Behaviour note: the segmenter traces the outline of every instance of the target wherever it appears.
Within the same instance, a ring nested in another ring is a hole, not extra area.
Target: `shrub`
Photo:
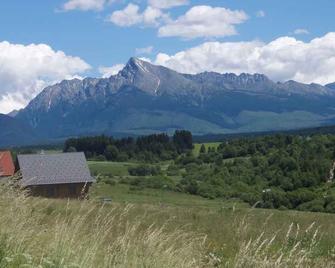
[[[324,212],[324,208],[325,202],[323,199],[315,199],[317,200],[313,200],[309,202],[307,202],[302,204],[297,207],[300,210],[305,211],[320,212]]]
[[[178,167],[174,164],[172,164],[168,166],[167,171],[167,175],[170,176],[175,176],[179,175],[180,171]]]
[[[129,174],[132,176],[152,176],[156,175],[161,174],[161,171],[160,166],[138,165],[140,166],[133,167],[129,167],[128,170]]]
[[[326,205],[325,212],[330,213],[335,213],[335,201],[333,201],[331,202]]]

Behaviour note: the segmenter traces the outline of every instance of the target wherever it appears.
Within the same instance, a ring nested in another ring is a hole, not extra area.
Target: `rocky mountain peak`
[[[140,74],[150,73],[150,71],[148,67],[149,67],[153,66],[151,64],[140,59],[135,57],[131,57],[133,58],[130,58],[125,67],[121,70],[120,74],[124,76],[125,75],[134,75],[139,72]]]

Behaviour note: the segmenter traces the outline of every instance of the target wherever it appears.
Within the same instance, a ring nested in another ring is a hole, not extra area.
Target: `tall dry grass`
[[[63,206],[55,207],[52,202],[44,199],[30,198],[23,194],[7,187],[0,187],[0,267],[110,267],[203,267],[202,260],[203,256],[204,236],[197,235],[179,230],[166,230],[165,226],[160,226],[143,224],[145,215],[138,216],[133,206],[115,206],[106,208],[89,201],[63,203]]]
[[[335,267],[335,257],[333,253],[335,252],[335,242],[332,250],[328,252],[327,256],[324,255],[320,256],[320,250],[319,243],[321,239],[320,227],[314,221],[305,228],[301,228],[299,224],[292,223],[271,233],[268,229],[268,224],[272,215],[270,214],[266,220],[259,227],[258,236],[250,237],[250,217],[253,217],[253,208],[238,222],[236,222],[236,238],[238,246],[235,256],[229,260],[224,260],[212,254],[212,258],[218,267],[251,268],[284,268],[291,267],[297,268],[320,267],[328,268]]]
[[[138,206],[116,204],[104,206],[91,201],[64,201],[35,198],[28,197],[20,190],[7,186],[0,186],[0,268],[30,267],[53,268],[60,267],[72,268],[127,267],[193,267],[202,267],[267,268],[296,267],[300,268],[311,267],[335,267],[335,247],[326,257],[318,255],[319,248],[320,234],[317,224],[313,223],[303,228],[297,224],[290,224],[274,231],[267,231],[270,217],[261,224],[257,233],[250,230],[255,230],[252,219],[255,215],[252,210],[247,211],[244,217],[231,214],[235,219],[222,218],[222,221],[232,221],[230,230],[233,234],[235,250],[233,255],[226,259],[225,252],[221,252],[217,248],[232,241],[215,241],[217,247],[213,248],[213,241],[208,241],[197,226],[190,222],[187,227],[177,220],[173,208],[164,208],[171,217],[165,224],[155,224],[155,212],[161,212],[162,208],[158,206],[140,210]]]

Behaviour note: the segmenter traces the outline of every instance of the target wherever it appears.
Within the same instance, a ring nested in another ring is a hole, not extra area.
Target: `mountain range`
[[[157,66],[137,58],[131,58],[126,65],[119,73],[108,78],[91,78],[66,80],[46,88],[23,109],[0,117],[0,146],[28,144],[44,141],[61,140],[71,136],[104,134],[113,135],[139,135],[160,132],[171,133],[177,129],[187,129],[198,135],[283,130],[335,124],[335,83],[324,86],[317,84],[303,84],[295,81],[275,82],[262,74],[223,74],[208,72],[193,75],[179,73],[162,66]]]

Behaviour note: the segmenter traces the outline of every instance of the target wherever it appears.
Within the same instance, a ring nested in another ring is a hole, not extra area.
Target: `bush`
[[[335,201],[333,201],[331,202],[326,205],[325,212],[330,213],[335,213]]]
[[[140,165],[136,167],[130,167],[129,166],[128,171],[131,176],[152,176],[156,175],[161,174],[161,170],[159,166],[158,166]]]
[[[293,208],[295,208],[299,206],[300,204],[308,202],[313,200],[317,198],[317,194],[308,189],[304,188],[300,189],[287,193],[287,195]]]
[[[178,167],[176,165],[172,164],[168,166],[167,171],[167,175],[170,176],[175,176],[179,175],[180,171]]]
[[[127,179],[126,183],[131,185],[133,188],[133,186],[143,188],[161,189],[166,190],[173,190],[177,189],[175,188],[173,180],[172,180],[165,176],[152,176],[148,177],[135,177]]]
[[[212,199],[213,199],[217,197],[216,193],[216,189],[211,185],[206,184],[202,184],[198,187],[197,194],[205,198]]]
[[[290,207],[290,203],[285,193],[285,192],[282,191],[278,189],[271,189],[268,191],[263,192],[262,199],[263,203],[265,208],[280,208],[278,207],[284,206],[288,208]]]
[[[304,203],[298,206],[298,209],[304,211],[320,212],[324,212],[324,208],[325,202],[323,199],[318,199],[308,202]]]

